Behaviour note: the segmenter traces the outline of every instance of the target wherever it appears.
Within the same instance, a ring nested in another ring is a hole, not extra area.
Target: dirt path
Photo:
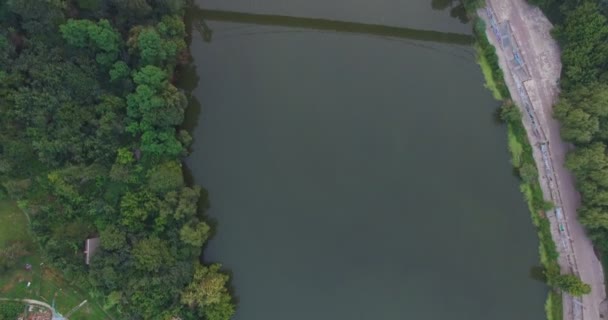
[[[592,245],[582,226],[578,223],[576,209],[581,203],[574,186],[573,176],[564,168],[565,155],[569,146],[561,140],[559,133],[559,124],[552,117],[552,107],[556,101],[559,90],[558,82],[561,70],[559,48],[549,33],[552,26],[539,9],[530,6],[523,0],[486,0],[490,11],[482,10],[479,15],[486,21],[488,38],[497,49],[501,67],[505,74],[505,79],[515,101],[524,111],[524,123],[531,143],[534,147],[534,155],[540,174],[540,180],[546,199],[554,202],[557,209],[548,214],[551,224],[552,235],[560,253],[559,263],[563,271],[577,274],[592,287],[592,293],[578,300],[564,294],[564,320],[592,320],[605,318],[605,311],[599,309],[606,297],[602,267],[593,250]],[[492,31],[489,13],[494,15],[493,23],[499,27]]]

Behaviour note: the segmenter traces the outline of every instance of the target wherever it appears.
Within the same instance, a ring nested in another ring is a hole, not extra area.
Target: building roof
[[[99,246],[100,240],[100,238],[90,238],[86,240],[86,244],[85,255],[86,255],[85,260],[86,264],[89,265],[91,257],[92,257]]]

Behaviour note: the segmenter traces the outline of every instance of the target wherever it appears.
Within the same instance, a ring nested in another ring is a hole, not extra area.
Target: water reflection
[[[468,23],[470,20],[467,14],[463,3],[459,0],[431,0],[431,7],[435,10],[441,10],[450,9],[450,16],[457,19],[464,24]]]
[[[545,283],[546,283],[547,280],[545,271],[546,271],[544,267],[540,266],[534,266],[530,268],[530,278],[531,278],[540,282]]]

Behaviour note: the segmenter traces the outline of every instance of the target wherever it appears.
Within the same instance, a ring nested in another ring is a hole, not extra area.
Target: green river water
[[[496,122],[494,114],[499,104],[486,89],[471,46],[464,40],[471,35],[471,25],[450,16],[449,10],[434,10],[430,0],[199,0],[199,9],[189,13],[202,22],[206,38],[194,30],[191,51],[197,71],[187,80],[195,98],[187,124],[193,128],[194,150],[187,162],[195,182],[209,189],[210,217],[218,222],[217,233],[206,248],[204,261],[220,261],[232,274],[232,282],[238,301],[237,320],[542,320],[546,287],[530,277],[530,269],[538,263],[538,241],[509,161],[505,127]]]

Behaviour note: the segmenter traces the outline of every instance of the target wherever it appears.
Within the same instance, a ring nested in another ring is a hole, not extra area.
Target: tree
[[[209,237],[210,229],[209,225],[203,222],[194,222],[189,224],[185,224],[180,231],[180,239],[185,243],[192,246],[197,247],[201,247]]]
[[[192,188],[187,187],[183,188],[180,193],[176,210],[175,208],[174,218],[177,220],[186,220],[191,218],[195,216],[197,212],[198,206],[198,201],[200,197],[201,193],[201,187],[196,186]]]
[[[119,304],[122,298],[122,293],[118,291],[112,291],[106,298],[106,302],[104,303],[103,308],[105,310],[109,310]]]
[[[136,264],[136,268],[148,272],[158,272],[162,267],[169,268],[174,263],[174,259],[170,252],[169,248],[166,242],[158,238],[152,237],[138,241],[134,246],[132,252]]]
[[[96,53],[96,61],[103,66],[110,67],[116,60],[120,51],[121,39],[120,35],[111,25],[108,20],[103,19],[96,23],[86,20],[79,20],[69,19],[66,24],[60,25],[60,30],[64,38],[69,45],[79,48],[88,48],[93,49]]]
[[[525,183],[532,183],[538,180],[538,172],[536,168],[533,164],[527,162],[522,165],[522,166],[519,170],[520,176]]]
[[[579,87],[575,90],[567,94],[567,101],[572,101],[573,104],[590,114],[599,117],[604,117],[608,116],[608,86],[604,84],[598,84],[598,85]],[[566,99],[562,99],[563,102]]]
[[[166,81],[167,74],[159,68],[154,66],[146,66],[134,74],[133,80],[138,85],[134,93],[127,96],[127,112],[129,119],[126,130],[134,135],[141,134],[141,149],[154,155],[159,156],[165,155],[176,156],[183,152],[184,148],[176,136],[174,127],[182,122],[187,104],[187,99],[183,93]]]
[[[100,239],[102,248],[108,250],[116,250],[127,247],[127,245],[125,232],[121,230],[115,226],[109,226],[101,232]]]
[[[89,28],[95,24],[88,20],[76,20],[70,19],[66,24],[60,26],[60,30],[64,38],[69,45],[79,48],[86,48],[89,44]]]
[[[42,41],[46,40],[52,42],[57,35],[51,32],[48,32],[49,28],[55,28],[58,22],[64,19],[63,9],[65,9],[66,2],[54,0],[50,1],[25,0],[5,0],[8,11],[16,15],[23,20],[21,27],[24,28],[31,37],[38,41]]]
[[[119,8],[123,12],[128,12],[129,14],[133,14],[142,17],[148,14],[153,10],[149,3],[145,0],[111,0],[111,2]]]
[[[77,4],[80,9],[88,10],[93,11],[98,10],[101,6],[102,5],[101,2],[103,0],[77,0]]]
[[[120,204],[120,211],[121,215],[120,222],[123,226],[129,227],[133,231],[143,229],[146,221],[157,213],[158,209],[158,199],[149,192],[143,191],[135,193],[128,192],[122,197]]]
[[[599,130],[599,120],[598,118],[587,113],[582,109],[573,107],[567,99],[562,99],[555,107],[555,116],[562,122],[561,134],[564,139],[579,143],[586,143],[591,141],[593,137]]]
[[[209,305],[205,308],[204,313],[206,319],[211,320],[226,320],[231,319],[235,312],[235,307],[232,300],[228,294],[223,294],[220,298],[220,302]]]
[[[147,131],[142,134],[141,138],[141,147],[142,151],[148,152],[153,155],[158,156],[166,155],[167,156],[176,157],[184,151],[184,148],[176,137],[173,129],[168,128],[163,130],[153,131]]]
[[[136,27],[131,30],[127,44],[132,52],[138,52],[140,57],[140,65],[154,65],[158,66],[164,64],[171,66],[176,63],[178,54],[187,48],[184,40],[185,34],[185,27],[181,18],[174,16],[165,16],[155,27]]]
[[[186,36],[186,32],[184,23],[183,19],[179,16],[175,15],[165,15],[157,25],[157,29],[161,35],[167,39],[171,39],[171,41],[178,41]],[[178,2],[175,0],[160,0],[167,3],[172,2]]]
[[[602,208],[596,207],[583,207],[579,209],[580,219],[581,223],[587,227],[593,229],[597,229],[602,228],[608,230],[608,211]]]
[[[115,81],[127,79],[130,73],[130,69],[127,64],[123,61],[118,61],[113,64],[113,65],[109,72],[110,77],[111,81]]]
[[[558,27],[556,33],[563,46],[562,58],[564,67],[564,86],[569,87],[587,85],[593,83],[597,80],[601,70],[600,69],[608,57],[608,45],[605,44],[608,37],[608,25],[605,17],[601,13],[596,3],[588,1],[585,1],[567,14],[565,22],[562,26]]]
[[[578,296],[578,297],[582,296],[591,292],[591,287],[587,284],[581,281],[577,276],[571,274],[562,275],[558,276],[555,280],[555,285],[559,288],[565,291],[574,296]]]
[[[608,160],[605,153],[606,149],[605,145],[601,143],[594,143],[588,146],[578,148],[572,153],[567,156],[566,163],[567,168],[573,171],[578,179],[584,179],[592,173],[594,172],[608,169]]]
[[[517,122],[521,120],[521,113],[519,109],[512,103],[506,103],[501,107],[500,112],[500,118],[504,121],[508,123],[509,122]]]
[[[177,14],[182,12],[187,5],[187,4],[186,0],[157,0],[156,2],[160,5],[162,9],[164,9],[167,13],[172,14]]]
[[[134,82],[138,85],[145,85],[154,90],[154,91],[158,91],[167,84],[167,76],[166,72],[159,68],[155,66],[151,65],[147,65],[135,73],[133,77]]]
[[[1,320],[5,320],[18,319],[21,315],[23,312],[23,310],[28,306],[21,303],[13,302],[2,302],[0,305],[0,318]]]
[[[149,173],[148,185],[151,190],[158,193],[163,193],[181,188],[184,184],[183,175],[180,162],[175,161],[170,161],[159,165],[153,168]]]
[[[164,46],[160,35],[155,29],[151,28],[146,28],[139,33],[137,37],[137,48],[139,51],[141,59],[141,63],[144,65],[153,64],[159,64],[168,58],[170,53],[168,48]]]
[[[127,96],[127,114],[130,120],[127,126],[127,131],[134,134],[153,130],[155,124],[154,117],[154,113],[159,112],[159,110],[164,104],[163,100],[152,87],[142,84],[137,87],[135,92]]]
[[[221,265],[217,264],[213,264],[209,266],[197,265],[195,269],[193,280],[186,288],[182,294],[181,299],[182,303],[192,308],[196,308],[204,315],[206,319],[215,320],[228,320],[234,313],[234,307],[232,303],[226,287],[229,277],[220,272]]]
[[[116,162],[117,164],[126,165],[130,165],[134,163],[135,159],[132,152],[129,149],[125,148],[119,148],[117,151]]]

